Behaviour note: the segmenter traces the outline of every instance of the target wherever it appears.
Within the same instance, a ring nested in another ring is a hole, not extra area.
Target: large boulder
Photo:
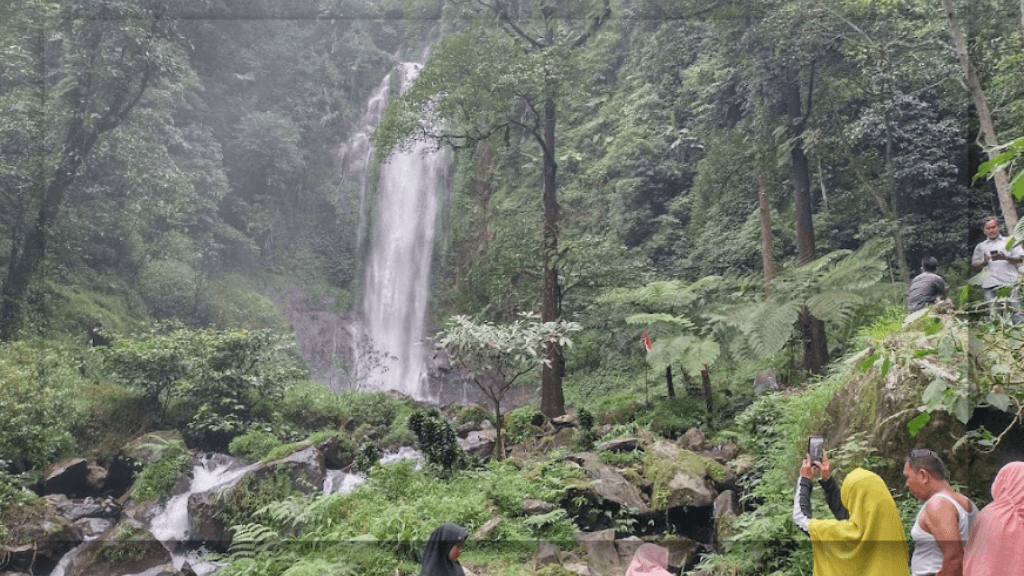
[[[56,462],[47,469],[43,482],[43,494],[62,494],[72,497],[85,497],[96,492],[88,483],[89,472],[89,462],[82,458],[71,458]]]
[[[560,566],[562,562],[561,551],[558,547],[551,543],[540,539],[537,543],[533,558],[533,566],[535,571],[539,570],[545,566],[554,564]]]
[[[0,544],[0,570],[31,572],[35,574],[48,574],[55,567],[62,557],[80,543],[83,539],[82,529],[70,520],[60,515],[54,507],[44,501],[42,505],[33,506],[18,504],[8,507],[4,514],[8,534],[4,542]]]
[[[624,569],[615,544],[615,531],[610,529],[594,532],[581,532],[577,534],[576,541],[586,549],[586,561],[593,573],[603,576],[621,576]]]
[[[596,481],[593,491],[600,499],[610,501],[622,507],[634,508],[637,514],[644,514],[650,512],[650,507],[644,499],[640,490],[636,485],[628,480],[619,470],[612,466],[601,462],[596,454],[590,453],[580,453],[575,458],[577,463],[583,467],[588,477]]]
[[[131,519],[125,519],[96,539],[88,542],[75,555],[66,569],[65,576],[119,576],[125,574],[139,574],[144,573],[148,576],[172,576],[180,574],[174,567],[170,553],[143,525]]]
[[[72,522],[82,518],[106,518],[110,519],[119,518],[121,511],[121,505],[111,498],[97,498],[89,497],[82,499],[70,499],[62,494],[52,494],[43,497],[43,502],[52,507],[56,514]]]
[[[713,485],[726,479],[727,469],[717,462],[684,449],[667,440],[657,440],[653,445],[647,448],[643,460],[645,475],[653,484],[651,500],[651,508],[655,510],[666,510],[680,506],[710,506],[718,495]]]
[[[733,533],[733,523],[740,511],[738,501],[734,493],[730,490],[725,490],[715,499],[713,511],[715,539],[714,544],[719,551],[723,551],[723,546],[727,544]]]
[[[693,559],[698,547],[698,543],[690,539],[680,535],[670,535],[662,538],[654,543],[669,550],[669,558],[668,563],[671,568],[683,568],[689,565]]]
[[[878,464],[871,468],[895,487],[902,485],[902,471],[905,454],[915,447],[927,447],[939,453],[944,459],[952,481],[966,486],[969,493],[985,497],[992,478],[998,467],[998,455],[980,453],[970,449],[952,450],[955,442],[967,432],[968,427],[946,412],[932,412],[930,421],[912,438],[906,424],[919,414],[922,391],[934,380],[942,380],[952,387],[968,386],[967,378],[959,373],[958,363],[967,364],[963,352],[942,360],[937,354],[904,362],[895,362],[883,369],[883,361],[871,366],[865,364],[876,352],[870,347],[848,359],[850,375],[832,397],[815,431],[826,438],[826,451],[841,446],[861,431],[871,431],[864,439],[878,457]],[[913,324],[887,338],[883,345],[884,349],[899,351],[906,349],[905,356],[911,356],[924,332],[915,332]],[[924,317],[917,322],[935,322],[939,319]],[[974,420],[980,420],[977,412]]]

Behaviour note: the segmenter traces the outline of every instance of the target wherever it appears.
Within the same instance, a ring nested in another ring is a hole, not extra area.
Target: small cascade
[[[344,494],[349,492],[365,482],[366,478],[362,475],[338,470],[328,470],[325,479],[323,491],[323,495],[328,495],[338,493]]]
[[[348,472],[341,470],[328,470],[324,483],[323,494],[328,495],[338,493],[348,493],[366,481],[366,477],[362,474]],[[396,451],[383,453],[380,459],[380,464],[385,465],[404,460],[413,460],[416,469],[421,468],[423,459],[421,452],[411,447],[401,447]]]
[[[190,528],[188,512],[188,503],[190,495],[215,490],[222,490],[233,485],[248,472],[256,468],[258,464],[243,466],[235,459],[227,455],[214,453],[201,455],[193,470],[189,487],[184,493],[173,496],[150,522],[150,531],[171,553],[175,567],[180,570],[187,560],[196,575],[201,576],[215,569],[215,565],[201,561],[201,552],[189,548]]]
[[[85,538],[79,545],[72,549],[64,555],[50,574],[50,576],[64,576],[68,568],[76,557],[91,541],[96,539],[96,535],[92,535]]]

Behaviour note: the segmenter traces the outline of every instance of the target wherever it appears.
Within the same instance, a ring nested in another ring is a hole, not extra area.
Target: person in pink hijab
[[[624,576],[672,576],[667,569],[668,565],[669,553],[667,549],[650,543],[645,543],[640,546],[635,553],[629,566]]]
[[[964,576],[1024,576],[1024,462],[1011,462],[1001,469],[994,480],[991,491],[994,501],[982,509],[972,526],[965,551]]]

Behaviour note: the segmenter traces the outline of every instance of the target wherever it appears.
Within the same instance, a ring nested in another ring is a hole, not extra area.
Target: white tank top
[[[943,555],[938,543],[933,535],[920,527],[920,519],[927,505],[927,501],[919,513],[910,533],[915,543],[914,553],[911,562],[911,572],[914,576],[938,573],[942,567]],[[962,545],[966,546],[967,540],[971,526],[978,513],[976,506],[969,500],[971,508],[969,513],[962,508],[950,495],[939,493],[931,497],[941,497],[953,504],[957,511],[958,517],[958,529],[961,539]]]

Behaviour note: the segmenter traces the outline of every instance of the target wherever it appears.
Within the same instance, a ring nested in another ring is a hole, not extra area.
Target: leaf
[[[908,430],[911,437],[916,437],[917,433],[930,421],[931,417],[930,413],[924,412],[914,418],[907,423]]]
[[[884,379],[888,372],[891,366],[891,360],[889,357],[885,357],[882,362],[880,370],[880,377]]]
[[[928,405],[936,405],[940,403],[943,397],[944,392],[949,387],[941,380],[934,380],[925,390],[922,395],[922,400]]]
[[[966,424],[970,419],[973,413],[973,408],[970,404],[969,400],[965,397],[959,397],[954,406],[953,412],[956,417],[961,423]]]
[[[1010,403],[1010,399],[1007,395],[999,393],[990,393],[986,396],[986,400],[991,406],[995,407],[1004,412],[1009,411]]]
[[[863,360],[859,363],[858,367],[861,372],[865,372],[875,365],[875,363],[880,356],[880,353],[874,353]]]

